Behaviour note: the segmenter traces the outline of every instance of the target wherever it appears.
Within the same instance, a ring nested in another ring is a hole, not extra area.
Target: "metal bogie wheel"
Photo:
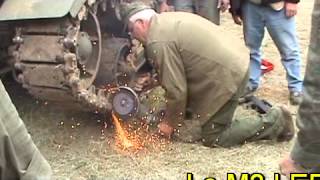
[[[96,78],[101,62],[102,44],[102,38],[101,34],[100,25],[97,16],[93,12],[89,11],[88,15],[89,15],[87,19],[82,21],[80,26],[80,30],[77,37],[77,42],[76,51],[78,63],[78,66],[80,70],[80,78],[85,88],[89,88],[92,84]]]
[[[130,53],[130,45],[127,39],[119,38],[104,38],[103,40],[102,57],[100,67],[98,72],[97,77],[94,83],[97,87],[110,85],[111,86],[118,86],[125,85],[130,83],[135,73],[126,60],[127,55]]]
[[[130,52],[129,46],[126,46],[122,48],[118,51],[116,65],[114,71],[116,84],[119,86],[129,86],[131,85],[136,73],[132,66],[129,63],[126,59],[128,55]]]

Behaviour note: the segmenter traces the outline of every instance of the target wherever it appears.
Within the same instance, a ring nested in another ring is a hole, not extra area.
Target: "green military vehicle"
[[[121,82],[128,83],[128,77],[132,77],[137,69],[133,58],[126,58],[131,53],[131,44],[127,37],[120,20],[120,5],[123,0],[0,0],[0,63],[2,72],[7,71],[11,66],[15,78],[31,94],[37,98],[48,100],[59,101],[64,104],[76,103],[95,110],[112,110],[115,104],[125,116],[137,110],[137,95],[129,88],[120,88],[117,98],[111,98],[112,87],[118,87]],[[8,63],[10,66],[3,66]]]

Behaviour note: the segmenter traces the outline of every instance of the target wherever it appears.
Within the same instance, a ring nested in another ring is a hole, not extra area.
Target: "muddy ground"
[[[169,143],[160,149],[152,148],[147,151],[136,154],[120,153],[115,150],[113,134],[114,130],[110,124],[110,117],[101,116],[91,113],[64,109],[49,102],[39,101],[31,97],[18,85],[10,81],[4,81],[17,108],[36,144],[52,166],[55,175],[66,178],[75,179],[155,179],[186,179],[186,173],[191,172],[195,174],[195,179],[203,179],[209,176],[225,180],[227,172],[239,173],[244,172],[258,172],[265,173],[268,177],[272,177],[274,172],[278,172],[278,162],[290,149],[292,142],[288,143],[265,142],[249,143],[242,146],[229,149],[218,148],[214,149],[204,147],[200,144],[187,144],[175,142]],[[275,64],[275,70],[267,74],[263,79],[263,85],[258,92],[259,96],[264,98],[275,104],[286,104],[295,116],[297,107],[289,105],[287,86],[284,70],[279,60],[280,58],[277,51],[270,38],[266,37],[263,48],[265,53],[265,57]],[[304,72],[309,37],[311,16],[313,0],[305,0],[300,3],[299,13],[297,17],[298,31],[301,46]],[[243,40],[241,27],[233,24],[229,14],[224,14],[221,27],[238,35]]]

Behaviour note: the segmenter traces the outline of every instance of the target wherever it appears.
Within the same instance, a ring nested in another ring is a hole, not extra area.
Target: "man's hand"
[[[166,1],[165,1],[161,3],[159,7],[160,14],[162,12],[166,12],[170,11],[170,8]]]
[[[174,128],[170,126],[170,125],[165,122],[160,122],[158,125],[159,133],[164,136],[170,139],[174,131]]]
[[[220,11],[224,12],[228,10],[230,6],[230,0],[218,0],[218,7],[216,8],[220,9]]]
[[[281,174],[289,178],[291,173],[301,173],[304,171],[300,169],[299,168],[297,164],[295,164],[295,163],[290,156],[291,155],[286,155],[285,158],[283,158],[279,164],[279,166]]]
[[[234,23],[238,25],[242,25],[242,20],[240,16],[238,15],[232,15],[232,17],[234,21]]]
[[[139,76],[136,81],[134,85],[134,88],[133,89],[138,92],[141,92],[144,88],[145,87],[151,84],[151,75],[150,73],[147,73],[143,74],[139,75]]]
[[[286,16],[290,18],[291,17],[295,16],[297,14],[298,6],[296,3],[292,3],[286,2],[285,7]]]

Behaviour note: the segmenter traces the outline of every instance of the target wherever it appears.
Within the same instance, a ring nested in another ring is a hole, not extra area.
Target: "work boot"
[[[281,121],[284,121],[284,128],[280,134],[278,135],[277,140],[278,142],[289,141],[294,137],[295,131],[293,120],[290,111],[288,109],[282,106],[278,109],[281,111],[281,116],[280,114]]]
[[[263,120],[266,127],[263,127],[261,132],[259,132],[259,139],[262,139],[275,140],[279,142],[288,141],[292,139],[294,135],[294,130],[293,121],[290,113],[286,108],[282,107],[272,107],[264,116]]]
[[[293,105],[299,105],[302,101],[302,93],[297,91],[294,91],[290,92],[290,98],[289,96],[290,104]]]

